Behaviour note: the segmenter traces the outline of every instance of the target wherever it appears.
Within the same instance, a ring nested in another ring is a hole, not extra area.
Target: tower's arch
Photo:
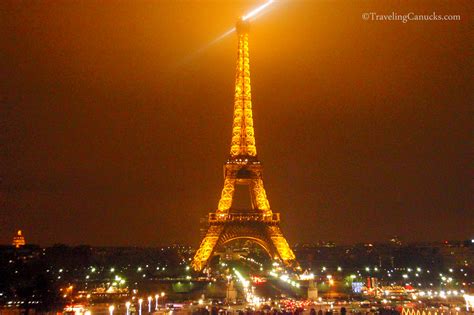
[[[224,246],[232,242],[242,240],[247,240],[260,246],[267,254],[270,258],[273,258],[272,252],[269,247],[263,240],[256,238],[244,236],[241,236],[237,237],[231,238],[220,244],[219,247]]]
[[[273,245],[264,226],[261,227],[249,225],[229,225],[222,233],[216,246],[218,248],[223,246],[234,241],[241,240],[248,240],[258,245],[265,250],[265,251],[271,259],[279,259],[279,255],[276,251],[276,249]]]

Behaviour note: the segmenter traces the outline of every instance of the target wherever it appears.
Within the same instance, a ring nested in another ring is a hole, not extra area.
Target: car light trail
[[[290,276],[287,274],[283,274],[279,275],[275,270],[271,270],[268,274],[282,281],[283,282],[290,284],[291,286],[299,288],[300,286],[301,285],[297,282],[293,280],[291,280]]]

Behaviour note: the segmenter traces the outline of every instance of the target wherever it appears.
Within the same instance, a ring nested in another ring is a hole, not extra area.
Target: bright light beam
[[[235,26],[224,33],[220,35],[214,39],[210,42],[196,50],[195,52],[190,55],[186,56],[184,59],[179,62],[179,65],[184,65],[196,58],[207,50],[214,45],[229,35],[236,31],[236,30]]]
[[[207,45],[200,49],[200,50],[204,50],[209,47],[213,45],[229,35],[233,33],[236,29],[237,28],[233,27],[221,35],[216,38]]]
[[[267,7],[272,3],[273,3],[273,0],[268,0],[268,1],[250,12],[243,16],[242,19],[245,20],[249,19],[256,16],[259,13]]]
[[[180,63],[181,64],[185,64],[189,62],[191,60],[195,58],[211,47],[216,44],[229,35],[236,31],[236,30],[235,26],[224,33],[220,35],[204,46],[198,49],[197,51],[190,55],[184,58]],[[256,18],[259,13],[260,13],[271,4],[275,1],[273,0],[269,0],[260,6],[252,10],[243,16],[242,15],[242,20],[247,20],[251,19]]]

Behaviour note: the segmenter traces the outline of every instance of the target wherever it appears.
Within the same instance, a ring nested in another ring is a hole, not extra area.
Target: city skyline
[[[235,33],[210,46],[205,46],[235,23],[237,17],[262,1],[244,1],[221,4],[214,3],[129,2],[121,5],[63,2],[56,6],[46,3],[1,4],[4,23],[1,43],[6,52],[1,117],[3,147],[1,185],[0,243],[10,244],[13,232],[21,228],[28,242],[49,245],[56,243],[102,245],[154,245],[176,243],[199,244],[199,219],[215,209],[222,182],[222,163],[227,157],[231,130],[236,39]],[[342,244],[383,240],[398,234],[403,241],[419,241],[472,238],[469,166],[469,136],[472,131],[468,114],[472,90],[472,66],[469,62],[468,17],[462,15],[462,2],[449,6],[441,1],[433,3],[390,4],[295,2],[281,1],[251,25],[250,49],[256,134],[260,158],[265,162],[265,181],[273,210],[282,213],[282,226],[290,243],[329,240]],[[461,21],[426,22],[364,21],[360,13],[376,11],[383,13],[433,10],[433,6],[443,14],[461,14]]]

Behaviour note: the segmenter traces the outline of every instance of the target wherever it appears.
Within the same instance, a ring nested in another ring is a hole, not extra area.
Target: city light
[[[139,303],[139,315],[143,314],[142,313],[142,307],[143,299],[140,298],[138,301]]]
[[[151,313],[151,307],[152,297],[150,296],[147,298],[148,302],[148,313]]]
[[[126,315],[129,315],[130,313],[130,308],[131,302],[127,301],[125,304],[126,308]]]
[[[314,278],[314,274],[312,273],[305,273],[307,274],[303,274],[299,275],[299,279],[302,280],[313,280]]]
[[[474,295],[469,295],[465,294],[463,296],[465,300],[466,306],[466,310],[469,311],[469,310],[474,311]]]

